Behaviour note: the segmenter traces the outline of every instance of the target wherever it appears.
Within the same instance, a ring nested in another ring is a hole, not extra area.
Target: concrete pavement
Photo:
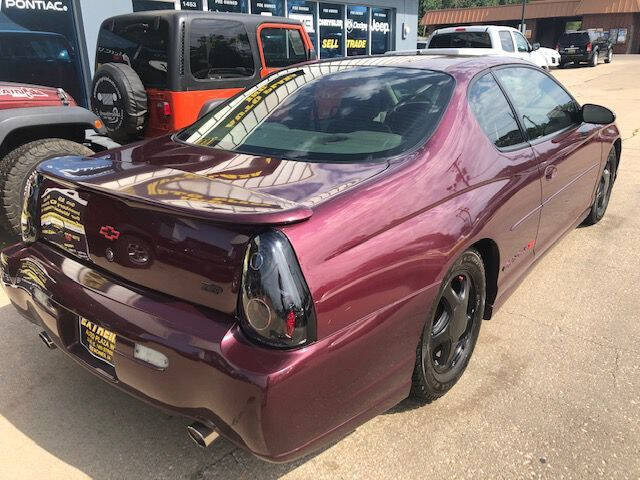
[[[448,395],[429,406],[419,407],[407,401],[358,428],[355,432],[321,452],[290,465],[265,464],[222,440],[206,451],[198,450],[186,437],[183,418],[169,416],[103,383],[58,352],[47,352],[36,335],[38,329],[21,319],[3,297],[0,309],[0,478],[187,478],[191,479],[278,478],[296,479],[373,478],[640,478],[640,318],[638,304],[640,289],[640,113],[640,56],[617,56],[612,64],[590,68],[572,68],[554,72],[581,102],[601,103],[615,109],[624,139],[620,172],[607,213],[601,224],[572,231],[534,270],[493,320],[483,324],[478,345],[466,374]]]

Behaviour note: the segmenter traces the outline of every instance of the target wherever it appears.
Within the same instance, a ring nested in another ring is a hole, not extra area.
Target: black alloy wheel
[[[450,280],[438,303],[429,342],[430,360],[435,371],[440,375],[447,375],[454,371],[469,344],[473,324],[478,301],[475,287],[470,276],[462,273]]]
[[[598,183],[594,201],[592,205],[590,213],[583,223],[586,225],[593,225],[599,222],[603,218],[608,206],[612,190],[616,175],[616,171],[618,162],[615,148],[612,148],[609,154],[608,159]]]
[[[467,250],[453,265],[446,276],[433,304],[418,347],[413,378],[412,395],[422,401],[429,402],[445,394],[457,381],[462,375],[468,364],[477,340],[484,311],[486,292],[484,265],[481,257],[476,250]]]

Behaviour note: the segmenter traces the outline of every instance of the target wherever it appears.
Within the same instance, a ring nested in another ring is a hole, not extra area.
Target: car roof
[[[277,16],[267,16],[238,13],[218,12],[212,12],[181,10],[152,10],[132,13],[110,17],[103,22],[103,25],[110,21],[129,20],[139,19],[141,21],[158,18],[170,21],[177,19],[220,19],[237,21],[254,28],[263,23],[279,23],[300,25],[300,21],[295,19]]]
[[[437,29],[433,34],[452,33],[463,31],[459,29],[464,29],[464,31],[473,32],[486,32],[490,30],[500,29],[501,30],[513,30],[518,31],[515,28],[506,26],[492,25],[462,25],[458,26],[448,27]]]
[[[458,55],[436,54],[431,53],[427,50],[417,50],[404,52],[393,52],[382,55],[377,55],[346,58],[321,60],[313,63],[326,64],[356,65],[364,67],[369,66],[376,66],[421,69],[445,72],[452,74],[463,73],[467,74],[482,71],[491,67],[510,64],[527,65],[532,66],[531,62],[518,58],[495,55]]]

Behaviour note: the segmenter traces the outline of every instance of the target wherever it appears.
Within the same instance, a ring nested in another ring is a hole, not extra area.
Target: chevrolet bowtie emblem
[[[101,235],[108,240],[113,241],[117,240],[120,236],[120,232],[115,229],[114,227],[110,226],[106,225],[108,226],[102,226],[99,231],[100,235]]]

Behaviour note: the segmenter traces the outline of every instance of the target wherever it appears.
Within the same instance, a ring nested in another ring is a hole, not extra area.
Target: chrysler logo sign
[[[4,0],[4,7],[8,9],[13,8],[23,10],[52,11],[65,12],[69,9],[62,1],[40,0]]]

